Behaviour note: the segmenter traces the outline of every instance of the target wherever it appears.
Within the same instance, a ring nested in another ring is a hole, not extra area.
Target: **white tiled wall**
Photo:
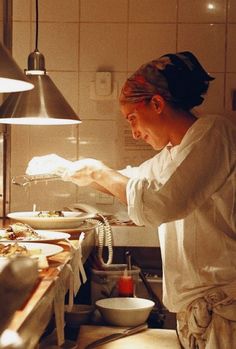
[[[137,163],[153,154],[152,150],[146,150],[138,154],[132,151],[125,151],[123,139],[125,127],[120,114],[117,98],[109,100],[95,100],[90,98],[90,86],[97,71],[108,71],[112,73],[113,82],[119,91],[128,74],[147,61],[166,53],[184,50],[190,50],[197,55],[205,67],[216,79],[212,84],[206,103],[199,108],[202,112],[213,113],[225,113],[234,119],[236,113],[231,110],[231,99],[232,89],[236,89],[236,0],[72,0],[39,0],[39,49],[45,56],[48,73],[81,118],[83,122],[79,127],[68,126],[61,129],[53,127],[42,128],[12,126],[12,176],[24,172],[27,163],[32,156],[54,152],[70,159],[88,156],[98,158],[115,167],[123,167],[132,159]],[[60,208],[74,202],[83,200],[89,203],[99,201],[98,195],[86,189],[80,190],[70,183],[48,183],[44,194],[42,185],[35,185],[25,191],[18,188],[12,188],[10,211],[31,209],[34,202],[41,209]],[[35,16],[34,0],[13,0],[13,56],[22,68],[26,68],[28,54],[34,49],[35,26],[33,20]]]

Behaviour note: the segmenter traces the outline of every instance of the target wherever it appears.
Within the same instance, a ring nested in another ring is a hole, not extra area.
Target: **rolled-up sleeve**
[[[160,224],[184,218],[197,207],[198,207],[213,194],[221,188],[227,180],[235,181],[235,159],[236,153],[232,154],[232,150],[228,141],[222,130],[210,128],[203,136],[199,142],[193,143],[186,156],[174,172],[162,186],[155,180],[132,178],[128,182],[126,190],[129,217],[138,225],[146,225],[159,226]]]

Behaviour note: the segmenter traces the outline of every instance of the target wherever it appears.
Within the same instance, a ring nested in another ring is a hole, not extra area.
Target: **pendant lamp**
[[[26,76],[23,73],[20,68],[14,60],[10,53],[9,53],[7,49],[0,41],[0,93],[5,93],[23,91],[29,90],[33,88],[33,84],[28,81]]]
[[[35,49],[28,57],[28,69],[24,71],[27,78],[34,86],[33,90],[25,92],[12,94],[7,97],[0,108],[0,123],[24,125],[56,125],[77,124],[81,122],[79,118],[48,75],[45,68],[45,60],[43,54],[39,52],[38,47],[38,0],[36,0],[36,24]]]

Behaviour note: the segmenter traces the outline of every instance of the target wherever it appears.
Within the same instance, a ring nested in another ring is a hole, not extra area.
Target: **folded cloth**
[[[87,280],[87,277],[84,268],[82,260],[82,241],[84,240],[85,234],[82,232],[79,237],[79,240],[72,244],[71,243],[71,247],[73,250],[73,256],[71,262],[71,266],[74,278],[73,281],[73,288],[74,296],[76,296],[82,283],[84,284]]]
[[[197,299],[189,305],[186,310],[177,314],[177,327],[179,338],[184,349],[223,349],[236,348],[236,281],[235,281],[225,286],[211,289],[206,292],[203,297]]]
[[[65,296],[67,292],[71,288],[72,272],[71,268],[67,265],[66,265],[61,272],[59,277],[55,280],[54,309],[55,316],[55,320],[57,332],[57,336],[58,346],[60,346],[64,343],[65,339],[64,332],[65,320],[64,322],[65,304]]]
[[[64,309],[65,289],[64,281],[59,278],[55,281],[55,289],[54,304],[55,320],[57,332],[57,338],[58,344],[59,346],[63,344],[65,339],[64,334],[64,313],[65,309]]]
[[[29,162],[26,170],[26,174],[29,175],[43,175],[47,174],[47,175],[51,174],[54,175],[63,176],[64,172],[68,171],[68,170],[73,164],[73,162],[65,159],[55,154],[48,154],[48,155],[33,157]]]

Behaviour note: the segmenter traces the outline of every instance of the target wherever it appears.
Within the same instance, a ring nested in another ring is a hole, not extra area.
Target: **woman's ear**
[[[152,98],[152,102],[154,106],[154,107],[158,114],[162,113],[163,110],[165,105],[165,101],[163,97],[159,95],[154,95]]]

